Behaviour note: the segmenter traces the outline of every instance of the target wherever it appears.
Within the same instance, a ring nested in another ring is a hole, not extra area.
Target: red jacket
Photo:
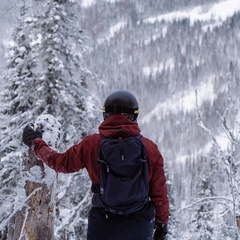
[[[85,137],[79,144],[73,146],[63,153],[59,153],[49,147],[43,140],[38,138],[33,141],[35,154],[46,163],[46,164],[57,172],[69,173],[76,172],[85,167],[93,184],[99,184],[99,167],[97,162],[98,156],[98,149],[102,139],[100,134],[94,134]],[[163,165],[163,158],[156,145],[150,140],[144,137],[141,137],[142,141],[146,148],[148,160],[150,198],[155,208],[155,221],[162,223],[167,223],[169,214],[169,202],[167,194],[166,180]],[[112,115],[102,122],[99,128],[99,132],[107,138],[111,136],[116,130],[121,129],[129,133],[129,135],[134,136],[138,135],[140,131],[137,123],[129,120],[124,115]]]

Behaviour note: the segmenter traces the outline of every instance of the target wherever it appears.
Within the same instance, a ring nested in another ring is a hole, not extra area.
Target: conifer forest
[[[45,139],[51,147],[60,152],[79,142],[88,134],[98,132],[98,126],[103,120],[101,111],[105,98],[115,90],[124,89],[132,92],[138,100],[140,113],[138,119],[141,134],[149,138],[157,144],[164,158],[164,168],[166,173],[171,215],[168,225],[168,240],[240,240],[240,112],[240,0],[40,0],[1,0],[0,5],[0,183],[0,240],[30,239],[69,240],[86,240],[88,210],[91,206],[91,183],[85,170],[70,174],[55,173],[32,154],[22,141],[22,133],[24,126],[30,123],[45,129]],[[42,225],[36,232],[36,224]]]

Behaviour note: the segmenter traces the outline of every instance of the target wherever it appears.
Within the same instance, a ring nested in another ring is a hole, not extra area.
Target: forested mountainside
[[[96,90],[103,101],[108,92],[118,88],[131,89],[137,96],[140,103],[140,117],[139,121],[145,133],[152,138],[159,141],[159,146],[169,160],[175,164],[182,155],[195,156],[195,152],[201,150],[208,142],[208,137],[197,125],[197,118],[195,108],[195,98],[186,99],[188,95],[194,94],[195,89],[200,92],[198,97],[201,104],[201,110],[207,125],[215,131],[218,127],[216,123],[218,119],[216,112],[223,112],[226,101],[227,82],[230,78],[231,84],[231,95],[237,99],[239,88],[239,42],[240,14],[236,13],[223,22],[219,22],[213,18],[211,21],[199,21],[193,22],[187,18],[181,20],[163,21],[151,21],[150,17],[158,16],[162,14],[176,10],[191,11],[190,6],[194,7],[205,4],[202,8],[208,11],[218,1],[175,1],[168,7],[169,1],[148,2],[144,1],[118,1],[114,3],[107,2],[94,4],[88,8],[82,10],[83,20],[81,25],[92,42],[90,53],[86,57],[86,64],[105,84],[97,86]],[[151,117],[146,117],[152,110]],[[175,104],[174,109],[171,104]]]
[[[211,137],[198,126],[198,118],[196,110],[196,103],[195,92],[196,90],[203,120],[208,128],[218,135],[223,133],[219,116],[225,113],[229,93],[238,109],[239,105],[238,93],[239,89],[239,41],[240,15],[237,11],[223,20],[214,16],[210,19],[193,21],[187,14],[182,19],[162,17],[158,16],[181,11],[186,13],[200,6],[202,13],[209,11],[221,1],[177,1],[173,3],[169,1],[146,1],[117,1],[112,3],[108,2],[94,4],[82,11],[84,17],[81,25],[92,42],[90,46],[90,54],[85,57],[87,65],[105,84],[99,84],[95,89],[102,102],[108,93],[118,88],[129,89],[138,97],[140,105],[140,112],[139,123],[145,135],[158,142],[159,147],[163,154],[170,176],[173,180],[174,198],[177,209],[185,206],[201,196],[200,191],[213,183],[217,190],[214,194],[226,194],[226,178],[215,175],[215,178],[206,178],[206,184],[201,183],[204,175],[212,174],[212,167],[217,165],[207,160],[206,156]],[[191,213],[182,218],[187,222],[193,217]],[[221,176],[223,169],[217,169]],[[184,213],[180,212],[180,220]],[[222,184],[215,184],[215,182],[221,182]],[[220,13],[216,12],[216,16]]]
[[[182,220],[184,226],[198,220],[195,214],[201,215],[201,208],[190,208],[186,211],[177,212],[197,199],[220,195],[226,196],[229,194],[227,176],[224,172],[224,166],[216,162],[214,149],[210,151],[209,145],[212,141],[211,137],[199,125],[195,94],[196,91],[202,119],[206,125],[217,136],[224,133],[219,115],[223,115],[229,107],[229,98],[232,98],[236,113],[240,103],[238,97],[240,85],[239,75],[240,11],[236,6],[238,1],[190,0],[161,1],[157,0],[124,0],[88,1],[84,0],[76,9],[75,13],[78,17],[78,24],[86,36],[84,44],[87,48],[84,58],[84,64],[94,75],[97,82],[89,80],[88,85],[91,90],[100,100],[100,106],[111,91],[118,89],[127,89],[133,92],[139,101],[140,109],[139,124],[144,135],[156,141],[164,157],[172,203],[173,215]],[[4,2],[0,18],[6,28],[0,30],[2,38],[0,50],[2,54],[9,55],[6,45],[11,39],[10,33],[17,21],[14,18],[18,11],[17,1],[12,1],[11,7]],[[1,58],[0,73],[5,71],[5,61]],[[216,7],[224,4],[225,15],[221,15],[222,8]],[[190,239],[190,231],[183,229],[188,236],[182,239]],[[25,1],[33,6],[34,1]],[[208,194],[202,189],[209,189]]]

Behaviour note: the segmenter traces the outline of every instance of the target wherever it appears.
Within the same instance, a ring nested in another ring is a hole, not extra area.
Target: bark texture
[[[50,186],[43,181],[39,182],[39,175],[38,177],[38,181],[33,181],[27,180],[25,184],[25,191],[27,198],[27,200],[21,210],[17,211],[15,215],[11,219],[9,223],[8,230],[8,240],[54,240],[54,197],[54,182]],[[33,153],[29,150],[29,155],[24,158],[23,164],[27,172],[34,166],[40,167],[42,176],[41,175],[42,180],[47,179],[45,175],[44,167],[45,167],[42,161],[37,159]]]

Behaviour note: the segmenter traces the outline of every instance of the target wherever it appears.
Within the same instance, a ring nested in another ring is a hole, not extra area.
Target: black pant
[[[92,208],[89,213],[88,224],[88,229],[87,240],[147,240],[152,239],[154,223],[154,211],[151,203],[150,202],[145,205],[143,209],[135,213],[131,214],[127,216],[121,216],[112,214],[108,214],[102,209],[96,208]]]

